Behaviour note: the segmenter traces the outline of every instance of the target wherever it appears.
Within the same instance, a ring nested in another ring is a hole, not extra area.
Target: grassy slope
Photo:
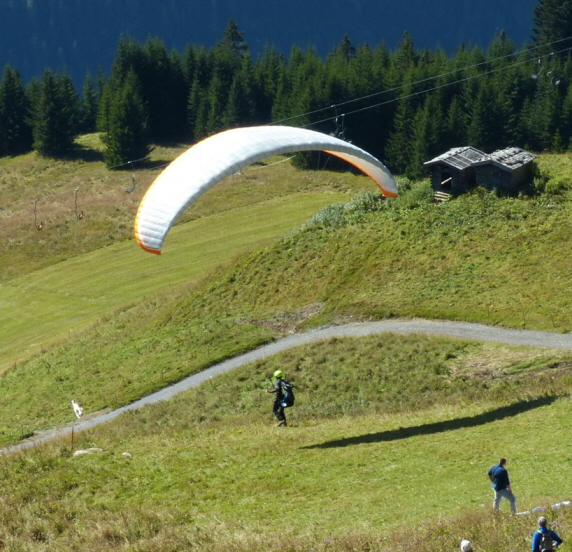
[[[186,146],[155,148],[148,163],[134,165],[136,185],[132,194],[124,191],[132,187],[131,170],[108,171],[101,159],[99,135],[87,135],[78,139],[76,157],[65,162],[41,158],[34,153],[13,158],[0,158],[0,233],[2,237],[0,252],[0,284],[58,262],[125,240],[133,240],[133,222],[137,207],[145,191],[164,166],[184,150]],[[232,176],[204,196],[180,218],[183,222],[300,193],[327,191],[340,192],[346,196],[359,190],[372,189],[366,178],[350,178],[340,175],[296,171],[289,163],[283,163],[281,158],[272,158],[263,163],[245,169],[241,175]],[[38,198],[36,222],[44,222],[43,230],[37,231],[34,225],[34,203]],[[78,221],[75,211],[84,211],[84,218]]]
[[[491,496],[483,471],[501,454],[508,455],[521,507],[569,498],[569,458],[564,446],[569,432],[569,355],[425,338],[386,337],[336,341],[289,352],[224,377],[168,403],[149,408],[82,437],[81,446],[98,445],[106,450],[100,455],[70,459],[68,442],[6,461],[2,474],[4,500],[0,502],[1,540],[16,549],[94,549],[178,550],[185,548],[252,550],[325,548],[371,550],[388,548],[442,550],[457,546],[460,536],[468,536],[484,549],[513,549],[527,545],[523,531],[533,520],[509,524],[499,521],[491,532],[487,519],[476,512]],[[424,204],[418,190],[373,216],[351,215],[342,226],[309,228],[236,262],[204,282],[168,291],[132,308],[125,308],[4,375],[1,388],[4,440],[13,440],[20,424],[35,428],[69,418],[69,396],[80,398],[89,411],[133,398],[143,392],[290,329],[331,321],[402,314],[486,320],[507,325],[563,329],[568,327],[569,258],[563,247],[570,224],[567,198],[533,201],[470,197],[439,207]],[[269,427],[268,398],[263,392],[267,375],[280,366],[303,387],[287,433]],[[417,524],[416,533],[385,542],[389,531]],[[58,256],[51,253],[42,263],[49,266]],[[204,214],[217,211],[215,199]],[[126,449],[133,454],[132,460],[120,455]],[[548,427],[551,441],[542,440]]]
[[[566,332],[572,328],[571,312],[572,258],[568,244],[572,228],[572,218],[568,200],[541,198],[537,200],[499,199],[488,195],[481,197],[474,194],[439,206],[421,202],[412,210],[398,202],[364,219],[363,223],[328,227],[315,226],[291,236],[239,263],[211,286],[209,302],[225,305],[225,310],[241,311],[246,303],[248,310],[260,318],[272,317],[277,311],[296,309],[315,302],[324,304],[323,312],[313,323],[322,323],[345,319],[349,316],[381,318],[389,316],[415,316],[476,321],[515,327],[532,328]],[[191,300],[188,308],[197,309],[197,301]],[[405,195],[403,202],[411,200]]]
[[[279,158],[267,160],[271,167],[258,164],[229,179],[201,198],[181,219],[192,224],[177,226],[169,236],[163,257],[150,257],[133,245],[132,228],[135,210],[144,190],[160,170],[151,167],[163,164],[183,148],[155,149],[150,165],[136,174],[138,185],[133,194],[125,194],[124,189],[131,185],[130,173],[106,171],[97,154],[99,143],[93,134],[78,141],[89,163],[80,158],[66,163],[43,159],[33,155],[0,159],[0,187],[6,207],[0,213],[0,225],[4,246],[0,251],[0,372],[21,359],[80,329],[119,308],[177,284],[203,278],[216,267],[295,228],[321,207],[332,202],[347,200],[349,194],[372,187],[365,178],[331,174],[299,172]],[[50,219],[45,219],[44,231],[35,230],[30,208],[36,196],[51,205]],[[79,207],[86,211],[84,220],[78,221],[73,213],[76,186],[80,186]]]
[[[306,218],[325,204],[345,197],[334,193],[323,192],[292,195],[287,199],[280,198],[200,219],[174,229],[170,235],[165,254],[159,257],[145,254],[131,241],[124,241],[68,260],[10,281],[0,287],[0,369],[5,369],[10,363],[25,357],[63,336],[82,328],[114,310],[183,282],[191,282],[203,278],[216,267],[253,248],[259,247],[303,222]]]
[[[4,323],[4,349],[18,355],[29,345],[38,349],[40,330],[65,333],[77,323],[102,318],[93,331],[73,332],[67,340],[11,370],[3,380],[2,441],[67,420],[70,396],[88,405],[90,412],[121,405],[220,360],[248,349],[292,329],[350,319],[402,315],[474,320],[520,327],[566,330],[570,321],[569,258],[564,247],[571,224],[567,198],[507,199],[474,195],[438,207],[425,202],[426,190],[421,186],[404,193],[399,201],[384,204],[372,214],[350,209],[334,227],[322,223],[304,228],[208,277],[208,281],[192,285],[193,258],[182,249],[196,245],[197,227],[208,228],[207,234],[221,238],[233,215],[244,214],[238,236],[253,237],[247,229],[265,217],[276,218],[268,209],[276,203],[286,210],[288,225],[300,204],[279,199],[204,217],[176,228],[167,254],[158,259],[141,253],[119,254],[128,244],[117,244],[8,283],[2,291],[37,298],[31,287],[12,288],[12,284],[32,278],[45,284],[35,286],[51,300],[40,304],[47,316],[39,316],[31,308],[25,334],[12,324]],[[227,239],[216,239],[222,250],[209,243],[208,255],[200,268],[203,274],[227,254]],[[129,309],[125,305],[153,289],[153,281],[167,288],[159,298]],[[325,173],[327,187],[349,189],[353,178]],[[217,195],[210,195],[203,209],[212,213],[222,204]],[[66,300],[71,307],[65,314],[65,327],[54,314]],[[151,267],[172,257],[171,271],[154,272]],[[13,316],[6,308],[6,320],[15,319],[24,302],[11,302]],[[231,185],[221,191],[226,206],[238,187]],[[293,178],[285,163],[264,169],[284,171]],[[312,191],[297,195],[311,206]],[[184,280],[188,283],[179,290],[166,287]],[[120,309],[114,317],[103,317],[109,308]],[[93,280],[93,265],[102,278]],[[248,215],[261,214],[254,222]]]
[[[69,440],[4,464],[0,478],[6,500],[0,503],[0,538],[7,543],[16,539],[35,551],[48,544],[67,551],[80,543],[84,550],[127,549],[164,551],[193,548],[216,550],[305,550],[331,539],[333,550],[382,550],[396,547],[383,539],[403,526],[411,530],[406,539],[397,540],[398,548],[409,549],[411,538],[421,538],[424,522],[431,523],[430,540],[445,534],[447,543],[433,543],[436,551],[450,548],[460,536],[468,536],[481,546],[495,539],[525,547],[522,523],[472,535],[472,523],[465,526],[461,535],[454,525],[471,511],[477,522],[492,493],[484,472],[497,457],[506,454],[521,509],[570,498],[569,456],[564,444],[570,431],[569,394],[572,384],[569,365],[549,352],[415,336],[376,336],[359,339],[340,339],[299,348],[243,368],[169,401],[123,417],[118,423],[82,435],[77,447],[100,446],[105,452],[77,458],[69,457]],[[289,412],[291,427],[280,431],[270,424],[270,400],[264,392],[268,373],[281,366],[299,386],[296,408]],[[475,369],[495,357],[497,366],[485,377]],[[552,368],[529,368],[533,358],[549,363]],[[548,428],[551,440],[537,446]],[[43,542],[33,542],[39,533]]]

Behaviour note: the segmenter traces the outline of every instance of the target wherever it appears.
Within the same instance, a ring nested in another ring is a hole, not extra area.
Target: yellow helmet
[[[283,372],[280,370],[276,370],[274,373],[274,377],[277,378],[282,378],[283,376]]]

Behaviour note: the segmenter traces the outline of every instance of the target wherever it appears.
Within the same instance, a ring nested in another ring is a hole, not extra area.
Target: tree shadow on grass
[[[403,428],[346,438],[308,446],[301,448],[310,449],[322,449],[372,443],[393,441],[423,435],[427,435],[482,425],[510,417],[551,404],[559,397],[556,396],[547,396],[528,401],[522,401],[473,416]]]
[[[87,163],[98,162],[103,161],[103,153],[94,149],[78,144],[74,144],[73,149],[60,158],[67,161],[83,161]]]
[[[104,162],[104,153],[102,152],[80,144],[75,144],[72,150],[65,155],[61,156],[61,159],[69,161],[83,161],[87,163],[100,162]],[[157,159],[153,160],[146,158],[131,162],[127,161],[114,168],[114,170],[127,172],[135,170],[151,170],[165,167],[171,163],[171,160],[163,159]]]

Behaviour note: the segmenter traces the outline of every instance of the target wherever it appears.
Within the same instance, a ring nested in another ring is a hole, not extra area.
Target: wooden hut
[[[439,156],[423,164],[431,170],[431,183],[435,192],[444,192],[452,196],[456,196],[476,186],[481,186],[489,190],[496,190],[508,194],[515,194],[525,186],[532,181],[534,168],[532,163],[536,156],[519,148],[511,147],[490,154],[486,154],[472,147],[454,148]]]
[[[458,195],[465,192],[469,189],[476,186],[476,172],[474,164],[485,156],[485,153],[472,147],[460,147],[454,148],[439,156],[423,164],[431,169],[431,181],[433,189],[437,192],[445,192],[454,196]]]
[[[503,193],[510,194],[515,194],[532,181],[534,174],[534,166],[532,162],[537,156],[514,146],[495,152],[486,156],[482,159],[474,164],[477,170],[477,186],[481,186],[490,190],[497,190]]]

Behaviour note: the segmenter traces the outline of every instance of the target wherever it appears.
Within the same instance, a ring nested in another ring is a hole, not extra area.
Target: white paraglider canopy
[[[321,150],[341,158],[355,166],[374,180],[385,197],[397,197],[397,187],[388,169],[377,159],[359,147],[332,136],[306,129],[286,126],[260,126],[231,129],[212,136],[194,145],[178,157],[158,176],[141,201],[135,221],[135,236],[138,243],[145,251],[160,254],[165,239],[170,229],[184,210],[204,193],[226,177],[253,163],[269,156],[300,151]]]

